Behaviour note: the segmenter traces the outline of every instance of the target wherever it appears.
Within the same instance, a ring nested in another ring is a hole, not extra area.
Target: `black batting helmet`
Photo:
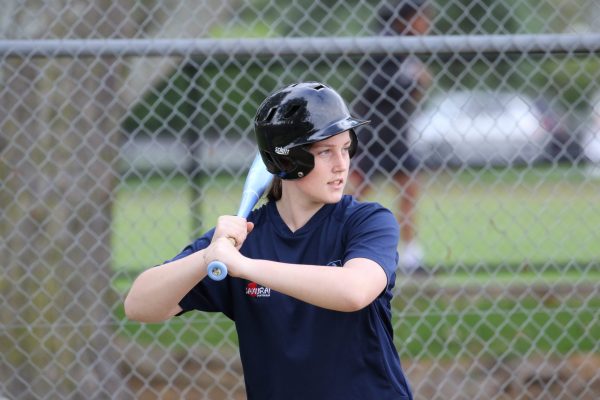
[[[354,128],[369,122],[357,119],[351,116],[345,103],[339,94],[334,90],[326,85],[316,82],[305,82],[292,84],[273,93],[267,97],[259,107],[255,116],[254,127],[259,150],[268,171],[284,179],[297,179],[307,175],[314,167],[314,157],[308,150],[308,145],[328,138],[345,131],[350,131],[352,140],[351,156],[355,154],[357,142]]]

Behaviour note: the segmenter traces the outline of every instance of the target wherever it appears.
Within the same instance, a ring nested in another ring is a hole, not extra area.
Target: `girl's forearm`
[[[206,276],[206,265],[203,255],[204,251],[200,251],[178,260],[148,269],[139,275],[133,284],[125,300],[124,305],[126,316],[130,319],[142,322],[161,322],[170,318],[182,310],[178,304],[185,295],[201,280]]]
[[[372,302],[384,289],[387,283],[387,278],[382,268],[373,261],[365,259],[352,259],[343,267],[338,267],[289,264],[264,260],[247,260],[242,277],[295,298],[320,307],[338,311],[349,312],[360,310]]]

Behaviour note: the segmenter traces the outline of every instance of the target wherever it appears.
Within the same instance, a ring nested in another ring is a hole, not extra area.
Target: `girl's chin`
[[[325,200],[324,198],[324,203],[329,204],[331,204],[336,203],[340,201],[343,195],[343,192],[338,192],[340,193],[334,193],[327,195]]]

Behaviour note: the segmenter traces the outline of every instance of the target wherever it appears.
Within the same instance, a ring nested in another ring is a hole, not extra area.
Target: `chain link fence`
[[[223,315],[194,313],[163,324],[139,324],[126,320],[121,303],[133,279],[144,269],[165,261],[215,223],[217,215],[234,213],[247,169],[255,151],[251,120],[260,101],[273,90],[295,81],[318,80],[338,89],[356,113],[379,122],[377,129],[403,132],[417,166],[399,162],[396,169],[383,168],[390,144],[371,129],[362,131],[360,159],[370,161],[370,169],[353,190],[394,210],[408,233],[398,250],[404,256],[415,243],[412,256],[424,270],[417,274],[398,273],[394,306],[395,342],[417,399],[596,399],[600,397],[600,58],[600,4],[594,0],[433,0],[418,14],[428,22],[425,29],[396,34],[381,9],[396,2],[363,0],[335,1],[178,1],[162,0],[62,1],[5,1],[0,14],[0,191],[1,217],[0,399],[167,399],[171,398],[242,399],[245,395],[234,326]],[[397,176],[410,173],[419,190],[411,193]],[[400,100],[390,93],[397,88],[417,95]],[[410,216],[401,212],[407,193]]]

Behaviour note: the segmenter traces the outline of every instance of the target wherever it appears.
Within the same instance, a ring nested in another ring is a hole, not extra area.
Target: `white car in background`
[[[470,91],[459,91],[441,92],[428,101],[422,112],[416,116],[413,122],[411,136],[412,145],[417,156],[428,165],[443,166],[506,166],[522,164],[532,164],[546,158],[546,150],[552,139],[552,133],[544,127],[542,112],[536,106],[533,100],[521,94],[504,92]]]
[[[584,136],[583,136],[581,145],[582,145],[584,155],[589,165],[589,172],[595,176],[600,176],[600,95],[597,95],[592,102],[592,109],[591,111],[589,128]]]

